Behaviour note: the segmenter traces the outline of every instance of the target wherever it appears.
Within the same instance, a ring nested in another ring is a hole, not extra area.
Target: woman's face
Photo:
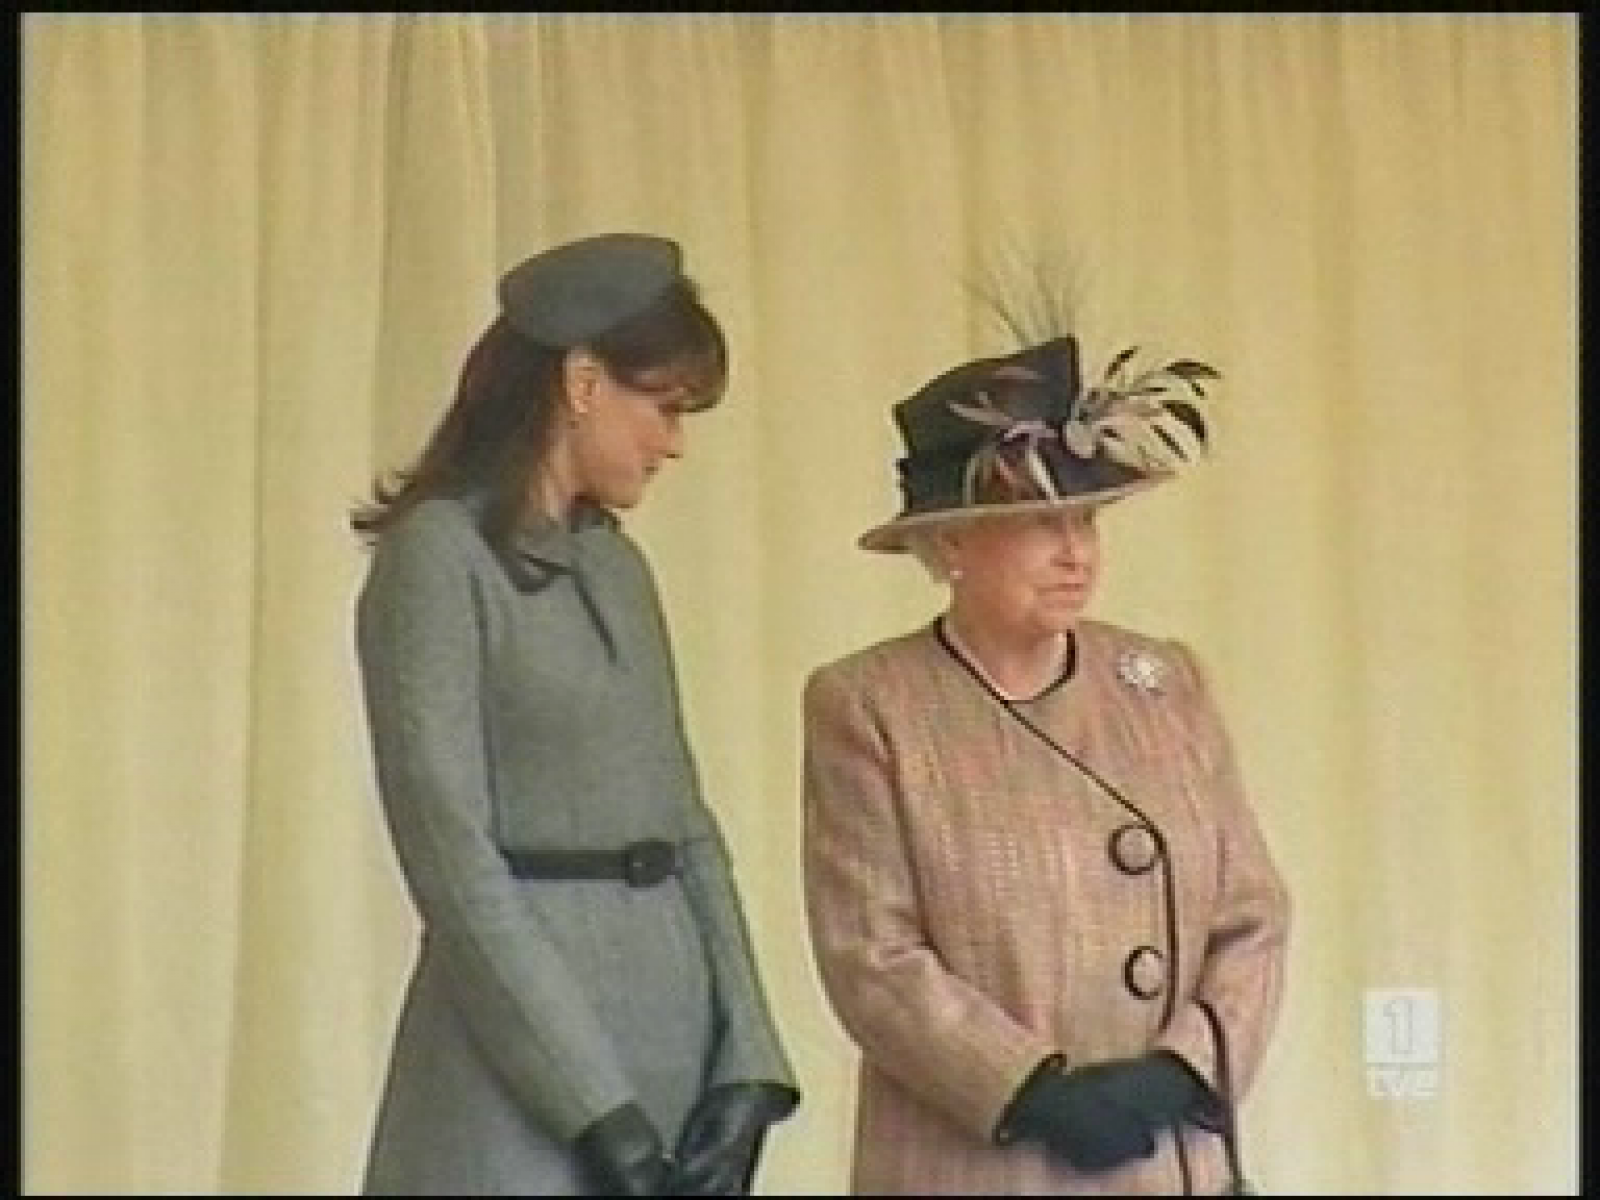
[[[999,635],[1023,638],[1050,636],[1072,628],[1088,604],[1099,575],[1100,543],[1095,505],[1019,514],[985,517],[954,527],[947,536],[953,600],[969,620]]]
[[[663,460],[681,458],[684,447],[682,416],[689,409],[690,393],[664,376],[658,385],[648,378],[630,385],[623,383],[591,359],[593,368],[580,376],[578,384],[570,389],[571,443],[575,493],[611,509],[628,509],[637,505]]]

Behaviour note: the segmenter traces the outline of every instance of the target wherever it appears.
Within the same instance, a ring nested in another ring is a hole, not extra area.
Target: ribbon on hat
[[[1017,419],[995,407],[989,393],[979,393],[980,405],[970,405],[951,400],[950,407],[960,415],[978,423],[995,427],[996,432],[983,442],[969,458],[963,470],[961,490],[962,503],[969,506],[980,503],[980,498],[997,479],[1005,486],[1007,496],[1024,495],[1021,477],[1023,473],[1044,500],[1057,501],[1060,497],[1053,475],[1041,454],[1041,445],[1050,440],[1061,440],[1061,429],[1041,419]],[[1016,454],[1017,462],[1008,461],[1008,453]],[[1020,444],[1020,453],[1010,450]]]

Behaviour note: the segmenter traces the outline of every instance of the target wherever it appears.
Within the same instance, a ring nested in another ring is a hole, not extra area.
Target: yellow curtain
[[[676,235],[730,331],[735,361],[731,403],[690,425],[691,451],[629,521],[654,554],[674,626],[702,773],[735,849],[757,942],[807,1099],[772,1139],[760,1186],[767,1193],[839,1193],[847,1176],[854,1060],[819,991],[806,946],[798,867],[798,693],[811,665],[930,616],[940,598],[916,567],[859,553],[852,539],[894,509],[892,401],[956,360],[1009,346],[972,286],[1015,284],[1037,265],[1081,284],[1081,327],[1092,360],[1130,341],[1206,356],[1227,374],[1212,464],[1111,516],[1100,615],[1193,641],[1211,664],[1296,912],[1284,1021],[1244,1115],[1246,1159],[1268,1192],[1576,1191],[1576,17],[1562,14],[1180,15],[28,15],[23,24],[24,1189],[55,1193],[350,1192],[355,1186],[415,929],[378,817],[353,671],[349,608],[364,564],[344,517],[375,471],[409,458],[448,399],[460,354],[490,312],[497,272],[553,239],[624,226]],[[1426,1061],[1383,1058],[1394,988],[1412,1021],[1438,1016]]]

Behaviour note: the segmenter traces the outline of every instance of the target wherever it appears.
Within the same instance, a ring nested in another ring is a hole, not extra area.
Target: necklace
[[[1060,632],[1053,639],[1056,663],[1046,683],[1028,693],[1018,693],[1000,684],[984,666],[978,656],[956,631],[954,624],[947,616],[941,616],[938,629],[948,649],[991,691],[1008,704],[1026,703],[1037,700],[1055,688],[1072,674],[1075,663],[1074,645],[1070,632]]]

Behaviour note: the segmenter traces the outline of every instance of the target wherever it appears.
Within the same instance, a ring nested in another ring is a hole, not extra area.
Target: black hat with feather
[[[944,372],[895,405],[892,413],[906,450],[897,465],[902,508],[896,518],[872,528],[858,539],[862,549],[883,552],[905,551],[907,534],[930,525],[994,514],[1107,503],[1166,480],[1206,449],[1205,386],[1220,376],[1210,365],[1186,357],[1139,368],[1137,346],[1114,356],[1097,382],[1085,388],[1080,377],[1078,341],[1071,335],[1057,335],[1008,356],[978,358]]]

